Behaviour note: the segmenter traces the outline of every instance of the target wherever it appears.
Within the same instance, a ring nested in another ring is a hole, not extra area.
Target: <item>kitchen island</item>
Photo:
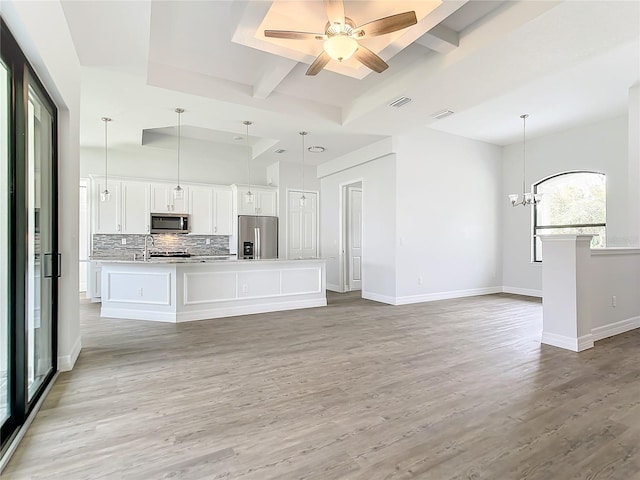
[[[122,318],[168,322],[181,322],[248,314],[326,306],[326,294],[325,261],[321,259],[309,259],[289,260],[282,259],[264,260],[206,259],[190,258],[186,259],[168,259],[145,261],[102,259],[101,285],[102,317]]]

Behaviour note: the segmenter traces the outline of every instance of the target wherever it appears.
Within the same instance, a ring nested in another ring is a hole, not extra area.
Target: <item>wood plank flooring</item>
[[[394,307],[360,299],[354,294],[329,294],[329,307],[184,323],[179,325],[98,318],[98,305],[83,304],[83,351],[74,370],[61,375],[1,479],[94,480],[201,479],[278,480],[538,479],[542,480],[601,479],[640,480],[640,329],[597,343],[595,348],[578,354],[540,344],[541,304],[538,300],[504,294]]]

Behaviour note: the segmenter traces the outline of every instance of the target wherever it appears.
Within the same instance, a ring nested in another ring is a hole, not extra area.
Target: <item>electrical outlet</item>
[[[248,293],[248,286],[247,284],[243,284],[242,287],[242,292],[244,293]]]
[[[127,243],[127,242],[126,238],[122,238],[121,240],[121,244],[124,245],[128,244]]]
[[[210,245],[211,244],[211,240],[210,238],[206,238],[205,243],[206,245]]]
[[[424,277],[420,276],[418,278],[418,285],[422,285],[423,283],[423,278]]]
[[[613,295],[615,296],[612,296],[612,307],[616,307],[617,305],[617,296]]]

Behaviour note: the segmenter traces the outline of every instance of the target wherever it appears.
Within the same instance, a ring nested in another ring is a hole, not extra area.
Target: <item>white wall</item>
[[[248,180],[248,171],[246,157],[246,148],[218,143],[208,145],[208,150],[199,145],[192,145],[186,140],[181,147],[180,176],[181,182],[211,183],[224,185],[237,184],[246,184]],[[109,146],[108,159],[108,175],[159,180],[176,181],[176,151],[148,146],[125,146]],[[80,173],[83,178],[92,175],[104,176],[104,147],[81,147]],[[255,185],[266,185],[266,167],[254,164],[251,168],[251,183]]]
[[[59,184],[59,248],[62,255],[62,275],[59,282],[58,334],[58,365],[61,370],[71,369],[81,348],[79,320],[78,269],[78,243],[79,146],[80,66],[61,5],[58,1],[38,1],[30,2],[2,0],[0,7],[4,19],[58,108]]]
[[[625,246],[637,244],[635,233],[628,231],[627,199],[628,167],[628,136],[627,119],[625,115],[538,138],[527,139],[526,149],[527,171],[527,187],[543,178],[560,172],[574,170],[589,170],[607,174],[607,246]],[[510,193],[522,193],[522,142],[503,147],[502,170],[503,178],[501,204],[503,219],[503,284],[508,292],[542,295],[542,272],[540,263],[531,263],[532,207],[511,207],[506,196]]]
[[[421,127],[411,132],[394,138],[397,152],[397,302],[404,303],[499,291],[502,284],[501,231],[500,205],[501,195],[501,147]]]
[[[327,289],[339,290],[341,284],[343,255],[341,251],[342,239],[342,210],[341,191],[343,185],[362,181],[363,189],[363,240],[362,297],[394,304],[396,293],[396,261],[395,257],[396,203],[396,156],[383,149],[376,151],[367,148],[368,162],[363,159],[358,151],[335,160],[329,165],[325,164],[323,171],[326,175],[320,179],[320,255],[327,259]],[[359,162],[365,162],[353,166],[353,158],[359,158]]]

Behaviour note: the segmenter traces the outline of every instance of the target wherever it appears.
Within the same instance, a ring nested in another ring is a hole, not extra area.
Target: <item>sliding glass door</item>
[[[19,427],[23,425],[55,373],[57,350],[57,278],[60,273],[57,236],[57,114],[55,106],[37,78],[4,22],[0,21],[0,194],[0,310],[0,453],[4,450]]]
[[[0,60],[0,190],[2,197],[0,201],[0,425],[3,425],[10,415],[9,390],[9,360],[10,356],[9,325],[9,290],[8,286],[9,272],[9,260],[10,256],[9,247],[10,240],[9,223],[9,194],[10,189],[9,174],[9,145],[8,141],[9,121],[9,107],[10,77],[8,67]]]
[[[53,117],[46,101],[31,78],[29,77],[27,99],[27,127],[26,132],[27,154],[26,184],[27,214],[27,350],[28,400],[32,399],[53,367],[52,351],[53,281],[57,258],[54,251],[54,215],[52,210],[53,202]]]

